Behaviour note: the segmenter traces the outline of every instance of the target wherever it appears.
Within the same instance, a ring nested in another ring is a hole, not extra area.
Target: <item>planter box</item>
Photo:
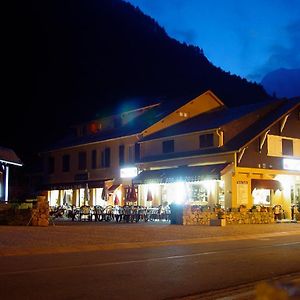
[[[210,219],[210,224],[208,225],[213,226],[225,226],[226,224],[226,219]]]

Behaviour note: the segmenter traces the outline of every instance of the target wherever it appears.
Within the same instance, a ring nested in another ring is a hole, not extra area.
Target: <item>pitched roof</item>
[[[167,128],[159,131],[147,136],[141,140],[142,142],[150,140],[174,136],[189,133],[209,130],[218,128],[223,125],[227,124],[235,120],[237,120],[249,114],[262,109],[268,105],[273,106],[279,105],[277,101],[265,101],[267,102],[256,103],[254,104],[231,108],[223,107],[214,111],[201,114],[194,117],[181,122]]]
[[[300,107],[300,98],[290,99],[282,100],[280,104],[275,109],[271,110],[268,114],[261,118],[256,122],[241,132],[226,144],[227,151],[238,150],[245,146],[255,139],[259,135],[266,130],[267,130],[275,123],[280,119],[286,115],[291,111],[297,107]]]
[[[20,166],[23,164],[19,157],[16,154],[12,149],[3,147],[0,146],[0,163],[5,163],[9,164],[20,165]]]
[[[154,161],[165,160],[183,157],[188,157],[206,155],[211,155],[238,151],[247,145],[260,135],[263,132],[268,129],[281,118],[300,105],[300,98],[296,98],[292,99],[288,99],[276,101],[276,105],[271,104],[272,109],[266,114],[256,121],[246,129],[242,131],[232,139],[225,144],[224,146],[216,148],[200,149],[192,151],[180,152],[175,152],[171,153],[145,157],[139,162],[147,162]],[[237,113],[238,109],[239,108],[231,110],[229,111]],[[214,113],[210,114],[210,116]]]
[[[151,108],[139,116],[133,119],[126,124],[117,128],[106,130],[100,131],[96,133],[78,137],[79,136],[67,136],[64,138],[49,146],[49,148],[44,150],[45,151],[53,150],[61,148],[70,147],[85,144],[93,143],[95,142],[124,137],[140,133],[141,132],[150,126],[154,124],[181,106],[199,95],[191,95],[188,97],[180,97],[169,99],[167,101],[163,101],[158,105]]]

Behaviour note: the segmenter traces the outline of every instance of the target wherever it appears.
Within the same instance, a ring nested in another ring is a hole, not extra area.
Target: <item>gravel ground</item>
[[[132,223],[128,224],[120,223],[62,222],[56,222],[48,227],[16,226],[0,226],[0,255],[17,255],[47,252],[66,251],[85,249],[90,250],[108,247],[124,245],[132,245],[140,246],[143,244],[151,245],[151,243],[168,243],[180,242],[204,239],[206,240],[215,238],[230,239],[237,237],[244,238],[250,235],[256,234],[279,234],[283,232],[294,232],[300,234],[300,223],[295,223],[267,224],[263,225],[259,224],[255,225],[230,225],[222,227],[216,226],[190,226],[174,225],[158,223]]]

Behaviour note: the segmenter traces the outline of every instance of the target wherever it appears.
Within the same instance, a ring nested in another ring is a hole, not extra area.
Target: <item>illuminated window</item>
[[[89,127],[89,133],[97,133],[101,128],[101,124],[97,122],[91,122],[88,127]]]
[[[199,136],[199,144],[200,148],[212,147],[214,144],[213,138],[213,134],[204,134]]]
[[[188,117],[188,113],[186,112],[179,112],[179,116],[182,117],[188,118],[186,117]]]
[[[168,141],[163,141],[162,144],[162,149],[163,153],[170,153],[174,152],[174,140],[166,140]]]

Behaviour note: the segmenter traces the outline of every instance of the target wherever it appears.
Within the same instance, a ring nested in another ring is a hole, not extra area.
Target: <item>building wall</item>
[[[224,191],[225,209],[232,207],[232,195],[233,191],[232,178],[234,171],[234,164],[232,164],[226,168],[224,173],[222,173],[221,180],[225,181],[224,182]]]
[[[217,164],[226,163],[226,162],[230,163],[234,161],[234,153],[226,153],[224,154],[212,156],[202,156],[186,157],[182,157],[170,160],[162,160],[154,161],[139,163],[137,164],[139,169],[142,170],[157,169],[161,169],[171,167],[185,166],[185,165],[189,166],[202,165]]]
[[[3,172],[0,171],[0,201],[3,201],[4,199],[4,176]],[[1,168],[1,164],[0,166]]]
[[[251,181],[253,179],[263,179],[276,180],[282,178],[287,178],[294,184],[299,184],[300,172],[291,170],[284,170],[283,165],[283,158],[300,159],[299,153],[299,149],[296,149],[298,144],[294,142],[294,153],[298,154],[289,156],[279,153],[278,156],[270,156],[270,146],[273,150],[274,145],[267,143],[272,143],[273,140],[265,136],[265,140],[262,144],[265,130],[260,136],[254,140],[248,145],[240,162],[235,169],[232,178],[232,207],[239,207],[239,205],[244,204],[249,208],[253,207],[254,201],[252,192]],[[286,122],[283,131],[280,130],[284,117],[273,125],[268,133],[271,136],[277,136],[280,142],[282,137],[285,137],[297,142],[300,137],[300,131],[299,108],[295,108],[291,113]],[[289,186],[283,184],[283,191],[270,189],[270,201],[269,206],[274,208],[274,205],[281,205],[285,212],[287,218],[291,218],[291,191]]]
[[[259,148],[263,137],[263,133],[261,136],[248,145],[239,165],[241,167],[250,167],[257,168],[261,167],[271,169],[283,169],[282,159],[283,157],[290,158],[300,158],[300,156],[286,156],[282,155],[277,157],[268,155],[268,139],[266,139],[261,150]],[[280,127],[281,123],[280,121],[273,125],[270,129],[268,135],[272,135],[291,138],[296,139],[300,141],[300,127],[299,112],[299,108],[293,110],[288,119],[282,132],[280,132]]]
[[[206,131],[204,132],[200,132],[171,137],[167,137],[165,138],[152,140],[141,143],[141,152],[142,158],[152,156],[160,155],[164,154],[162,145],[164,141],[174,140],[174,152],[176,153],[192,151],[196,151],[200,149],[206,149],[204,148],[200,148],[199,141],[199,136],[205,134],[213,134],[214,143],[214,147],[218,147],[219,143],[219,138],[215,131]]]
[[[47,167],[47,160],[49,156],[53,156],[55,165],[53,174],[48,174],[45,180],[48,184],[57,183],[62,183],[75,182],[75,175],[87,173],[89,174],[89,180],[101,180],[113,178],[120,182],[119,148],[120,145],[125,145],[125,164],[134,163],[129,161],[129,147],[134,145],[137,140],[136,136],[122,138],[104,142],[100,142],[86,145],[82,145],[70,148],[66,148],[49,152],[45,156],[44,163],[46,171]],[[100,168],[101,153],[106,147],[110,147],[110,167],[106,168]],[[87,153],[87,170],[78,170],[78,153],[82,151]],[[70,155],[70,172],[62,172],[62,157],[66,154]],[[97,169],[92,169],[92,151],[97,150]]]

